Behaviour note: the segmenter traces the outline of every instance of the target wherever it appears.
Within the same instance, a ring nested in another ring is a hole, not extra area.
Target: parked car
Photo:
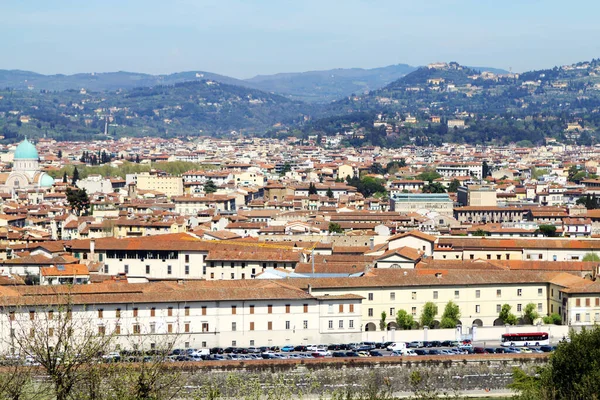
[[[375,349],[376,347],[376,346],[375,342],[362,342],[361,345],[361,347],[366,346],[370,348],[368,349]]]
[[[389,355],[392,356],[401,356],[403,355],[403,351],[401,350],[395,350]]]
[[[538,347],[531,347],[530,350],[534,353],[543,353],[543,351]]]
[[[417,356],[417,355],[414,350],[410,349],[405,349],[403,352],[403,356]]]
[[[454,355],[456,354],[449,349],[441,349],[440,352],[441,355]]]
[[[431,345],[430,347],[441,347],[441,342],[439,341],[432,341],[428,343],[432,344]]]
[[[223,350],[224,355],[225,354],[232,354],[236,352],[236,348],[232,347],[228,347]]]
[[[189,352],[188,353],[189,356],[194,357],[198,357],[202,358],[207,356],[210,355],[210,350],[208,349],[193,349],[193,351]]]
[[[414,351],[416,354],[417,355],[421,356],[426,355],[428,354],[428,350],[422,349],[415,349]]]
[[[496,349],[494,348],[486,348],[484,349],[485,353],[490,354],[494,354],[496,353]]]
[[[294,351],[294,346],[290,345],[286,345],[282,347],[281,346],[281,351],[284,352],[290,352]]]
[[[223,348],[219,347],[215,347],[210,349],[210,354],[223,354],[224,350]]]
[[[359,357],[370,357],[369,353],[367,352],[369,351],[360,351],[358,352],[357,352]]]
[[[316,353],[321,354],[325,357],[331,357],[332,355],[332,354],[329,350],[325,349],[318,349],[317,351],[312,353],[314,357],[315,352]]]
[[[532,353],[532,350],[530,348],[526,347],[521,347],[520,350],[521,353],[530,354]]]
[[[403,350],[407,348],[407,344],[403,342],[397,342],[393,343],[386,348],[390,351]]]
[[[358,352],[363,351],[367,351],[367,352],[373,349],[370,346],[366,345],[362,345],[355,350]]]
[[[540,346],[540,350],[543,352],[549,352],[553,351],[553,350],[552,346],[546,345],[542,346]]]
[[[505,353],[505,348],[501,347],[497,348],[495,348],[495,353],[497,354],[501,354]]]
[[[318,346],[315,344],[308,344],[310,345],[306,345],[306,350],[310,352],[312,352],[316,351]]]
[[[505,353],[509,353],[516,354],[520,353],[520,352],[517,348],[511,347],[505,349]]]
[[[482,347],[474,347],[473,350],[475,354],[482,354],[486,353],[485,349]]]
[[[380,357],[384,355],[379,351],[375,350],[370,350],[372,351],[369,351],[370,356],[376,357]]]
[[[260,353],[260,348],[256,347],[248,347],[247,349],[250,354],[256,353]]]
[[[347,351],[345,354],[346,357],[359,357],[358,353],[354,351]]]
[[[429,350],[428,351],[428,355],[440,355],[441,353],[441,351],[437,349],[431,349]]]
[[[332,353],[332,357],[345,357],[346,355],[346,353],[341,351],[335,351]]]
[[[442,341],[441,343],[441,347],[452,347],[452,341],[446,340],[448,341]]]
[[[324,353],[320,352],[312,352],[311,355],[313,358],[323,358],[325,357]]]
[[[294,351],[298,352],[302,352],[307,351],[307,347],[304,345],[299,345],[294,347]]]
[[[409,348],[422,348],[423,346],[423,342],[419,341],[411,341],[413,342],[409,342],[406,347]]]

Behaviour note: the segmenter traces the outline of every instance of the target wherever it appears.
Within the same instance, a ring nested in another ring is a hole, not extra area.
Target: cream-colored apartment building
[[[39,297],[26,296],[27,287],[4,289],[4,294],[0,332],[6,339],[13,335],[30,335],[41,329],[48,330],[49,336],[58,327],[54,325],[65,318],[58,318],[66,303],[71,304],[69,313],[77,335],[115,334],[114,347],[125,349],[148,349],[163,348],[172,341],[174,348],[245,347],[254,346],[282,346],[287,344],[334,343],[360,342],[361,336],[361,298],[357,296],[320,297],[275,281],[237,281],[233,282],[163,282],[140,284],[125,283],[52,287],[39,287]],[[0,344],[6,351],[12,341],[6,340]],[[54,298],[56,304],[48,304],[48,297]]]
[[[428,302],[432,302],[438,306],[436,321],[440,321],[446,304],[451,300],[459,306],[461,313],[460,321],[463,326],[469,327],[474,325],[486,327],[504,325],[498,317],[503,304],[510,304],[512,313],[522,319],[526,304],[533,303],[537,312],[542,316],[555,312],[561,314],[568,322],[570,313],[563,303],[569,296],[566,289],[578,285],[587,285],[589,281],[574,275],[558,272],[459,270],[419,270],[375,269],[367,276],[352,278],[298,279],[291,282],[301,288],[310,287],[313,295],[336,295],[351,294],[363,297],[362,308],[363,331],[371,331],[378,330],[382,311],[387,313],[386,325],[388,329],[397,328],[395,321],[398,310],[405,310],[418,321],[424,306]]]
[[[168,197],[181,196],[183,195],[183,181],[182,177],[174,176],[165,176],[147,173],[139,173],[135,178],[137,189],[142,190],[148,190],[157,191],[163,193]]]

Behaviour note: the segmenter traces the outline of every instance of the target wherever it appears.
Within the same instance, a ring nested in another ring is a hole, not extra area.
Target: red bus
[[[549,345],[549,337],[548,333],[544,332],[536,332],[534,333],[521,333],[503,334],[501,337],[501,346],[532,346]]]

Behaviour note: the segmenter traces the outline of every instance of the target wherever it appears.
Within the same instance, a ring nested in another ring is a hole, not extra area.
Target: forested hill
[[[50,91],[42,90],[0,90],[0,134],[10,141],[24,135],[35,137],[43,135],[60,139],[86,139],[102,137],[107,120],[109,136],[138,135],[182,136],[203,134],[218,135],[229,134],[233,131],[251,134],[286,135],[344,135],[345,143],[354,145],[369,144],[388,146],[398,146],[411,143],[439,145],[444,142],[505,143],[524,141],[541,144],[548,136],[567,143],[600,143],[600,59],[566,66],[520,74],[486,72],[452,63],[438,63],[417,69],[380,89],[352,94],[327,104],[306,103],[260,90],[199,78],[195,81],[103,92],[87,90]]]
[[[293,101],[281,96],[243,87],[225,84],[209,80],[198,81],[102,93],[74,90],[55,92],[44,92],[8,90],[0,91],[0,127],[4,136],[12,137],[16,134],[34,136],[44,134],[61,139],[99,137],[104,132],[106,120],[110,121],[108,135],[148,135],[177,136],[207,134],[226,134],[236,131],[251,133],[261,133],[270,128],[298,125],[308,115],[313,114],[313,109],[305,103]]]
[[[291,99],[309,102],[326,103],[356,93],[361,94],[378,89],[413,71],[418,68],[405,64],[398,64],[384,67],[368,69],[356,68],[342,68],[326,70],[256,76],[248,79],[238,79],[227,76],[204,71],[190,71],[159,75],[120,71],[105,73],[81,73],[70,75],[45,75],[29,71],[15,70],[0,70],[0,88],[9,88],[18,90],[49,91],[78,90],[83,89],[96,92],[105,91],[128,90],[139,87],[152,87],[160,85],[170,85],[191,81],[211,80],[222,83],[250,88],[280,94]],[[494,68],[480,68],[484,70],[499,71]]]
[[[84,89],[97,92],[105,91],[126,90],[141,87],[151,87],[159,85],[171,85],[189,81],[212,80],[227,84],[247,86],[244,81],[222,75],[201,71],[180,72],[166,75],[154,75],[122,71],[103,73],[81,73],[70,75],[59,74],[55,75],[45,75],[29,71],[15,70],[0,70],[0,88],[9,88],[18,90],[53,91],[76,90]]]
[[[304,131],[321,131],[328,135],[340,132],[355,132],[346,139],[353,145],[367,143],[388,146],[396,146],[410,143],[439,145],[444,142],[505,143],[524,141],[541,144],[545,138],[552,137],[567,143],[591,144],[600,142],[600,59],[571,65],[520,74],[483,72],[454,63],[440,63],[420,68],[380,89],[364,94],[356,94],[328,104],[325,119],[315,120],[304,127]]]

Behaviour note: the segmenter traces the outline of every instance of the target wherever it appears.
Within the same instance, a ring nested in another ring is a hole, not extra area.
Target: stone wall
[[[450,395],[471,390],[505,391],[512,378],[512,371],[517,366],[532,374],[536,367],[547,363],[547,354],[521,355],[515,358],[511,355],[494,355],[490,354],[453,357],[402,358],[394,357],[359,359],[283,360],[278,362],[220,363],[211,364],[205,363],[198,369],[188,371],[186,388],[208,398],[257,398],[261,395],[280,399],[329,397],[336,398],[355,398],[347,396],[361,394],[361,398],[384,399],[394,395],[407,395],[417,391]],[[208,395],[218,393],[218,397]]]

